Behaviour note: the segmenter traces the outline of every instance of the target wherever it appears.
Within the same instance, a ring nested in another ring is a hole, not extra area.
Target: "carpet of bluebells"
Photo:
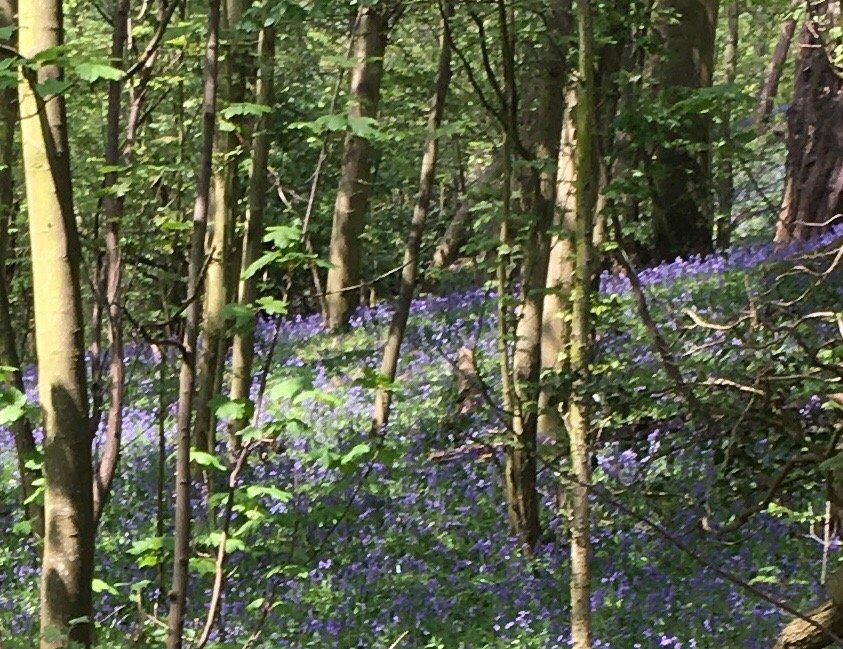
[[[569,646],[566,517],[559,513],[558,462],[549,459],[540,466],[544,534],[534,557],[525,558],[507,531],[498,456],[481,453],[432,462],[430,453],[502,439],[503,429],[497,411],[480,400],[466,413],[456,413],[457,386],[453,362],[461,345],[474,348],[478,372],[494,399],[497,395],[494,293],[483,288],[414,302],[389,431],[379,440],[369,435],[377,362],[390,312],[386,306],[358,311],[351,332],[339,339],[327,336],[314,316],[260,324],[260,357],[273,348],[263,410],[254,431],[274,439],[252,456],[238,487],[219,630],[210,646],[259,648],[393,647],[434,648],[548,648]],[[598,438],[595,479],[626,506],[622,511],[595,493],[593,609],[597,648],[768,648],[785,618],[773,605],[711,571],[644,524],[635,511],[653,517],[707,560],[782,599],[803,607],[821,597],[818,583],[824,547],[811,524],[822,506],[821,494],[808,492],[790,502],[787,516],[770,509],[727,541],[705,533],[698,523],[702,511],[715,507],[714,517],[727,517],[731,498],[716,470],[714,441],[696,441],[640,322],[625,277],[605,273],[596,312],[599,321],[596,402]],[[159,585],[169,580],[169,510],[163,538],[156,536],[158,463],[159,391],[165,395],[167,509],[171,508],[174,363],[170,358],[163,383],[151,351],[139,346],[127,353],[130,403],[125,414],[124,455],[108,511],[99,531],[96,576],[98,629],[102,647],[160,646],[164,601]],[[726,321],[745,305],[747,292],[799,251],[757,245],[721,255],[666,264],[640,273],[656,318],[691,378],[742,364],[740,344],[721,330],[689,330],[683,308],[692,307],[702,316]],[[0,431],[0,633],[7,649],[33,647],[37,622],[37,553],[15,504],[14,447],[7,431]],[[190,600],[192,630],[200,629],[205,615],[217,541],[215,515],[224,489],[217,485],[211,494],[197,485],[194,502],[196,544]],[[840,278],[822,298],[838,302],[808,307],[841,310]],[[806,397],[805,413],[823,427],[826,414]],[[817,248],[830,243],[839,232],[813,244]],[[226,472],[218,470],[215,484],[224,485]],[[555,458],[551,442],[545,456]]]

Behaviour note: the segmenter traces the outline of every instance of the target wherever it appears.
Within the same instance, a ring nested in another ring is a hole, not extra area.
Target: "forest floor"
[[[338,339],[325,334],[314,316],[279,323],[261,416],[252,433],[276,440],[253,455],[237,489],[225,594],[215,648],[241,647],[254,634],[253,648],[554,648],[568,645],[568,554],[565,517],[559,511],[559,451],[546,442],[539,477],[545,533],[534,557],[525,558],[507,533],[500,474],[501,451],[483,451],[502,439],[504,428],[498,411],[485,399],[498,400],[494,293],[480,289],[416,300],[405,343],[392,420],[384,438],[369,435],[377,363],[390,312],[386,307],[359,310],[350,333]],[[793,493],[785,506],[773,507],[725,538],[703,531],[702,518],[722,524],[743,504],[741,492],[732,489],[721,437],[695,430],[663,374],[624,278],[606,276],[595,311],[599,314],[596,405],[598,447],[593,535],[595,648],[767,648],[786,618],[776,606],[710,567],[714,566],[779,599],[804,608],[820,599],[822,493]],[[96,610],[103,647],[160,646],[162,607],[158,585],[171,548],[168,522],[161,537],[156,532],[160,415],[167,431],[165,520],[169,522],[173,467],[169,440],[174,421],[174,362],[168,362],[162,383],[158,363],[146,349],[127,354],[130,409],[126,411],[124,459],[98,539]],[[758,246],[733,250],[727,255],[663,265],[641,272],[654,317],[692,384],[707,376],[739,375],[749,361],[730,331],[694,327],[685,310],[711,321],[728,322],[744,314],[754,295],[782,276],[790,252]],[[15,508],[0,509],[0,630],[7,649],[34,647],[37,612],[37,553]],[[206,515],[197,515],[191,605],[194,632],[204,620],[219,533]],[[478,373],[487,390],[466,413],[457,414],[456,353],[463,345],[473,349]],[[12,504],[16,483],[11,440],[0,430],[0,502]],[[816,295],[804,309],[841,309],[840,281]],[[213,494],[197,488],[194,506],[201,513],[224,500],[225,490],[218,486]],[[430,454],[476,444],[481,450],[435,462]],[[261,364],[276,332],[275,323],[261,325]],[[805,389],[805,416],[823,417]],[[225,484],[225,473],[209,465],[217,484]],[[832,542],[827,560],[836,562],[839,543]],[[220,404],[220,416],[230,414],[231,404]]]

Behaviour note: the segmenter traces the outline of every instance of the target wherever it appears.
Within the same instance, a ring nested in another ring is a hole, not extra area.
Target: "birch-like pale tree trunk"
[[[64,647],[68,640],[90,647],[93,634],[92,578],[94,554],[92,435],[89,422],[80,280],[81,252],[73,204],[65,106],[62,94],[41,96],[34,91],[37,84],[62,80],[62,67],[47,59],[36,71],[23,69],[19,86],[20,120],[32,260],[32,274],[39,396],[44,418],[45,535],[43,548],[40,609],[41,649]],[[18,39],[21,55],[28,58],[64,43],[62,0],[30,0],[19,7]]]

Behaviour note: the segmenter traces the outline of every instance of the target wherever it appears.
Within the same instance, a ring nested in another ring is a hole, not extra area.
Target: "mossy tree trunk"
[[[251,170],[248,192],[248,201],[243,238],[237,301],[241,306],[252,307],[257,297],[257,275],[246,276],[245,272],[257,259],[260,254],[268,185],[268,162],[271,144],[270,131],[272,122],[271,114],[262,114],[256,121],[252,143]],[[251,319],[243,329],[237,331],[232,341],[232,370],[230,399],[244,405],[243,416],[231,424],[229,446],[234,451],[240,447],[239,434],[249,422],[249,409],[244,406],[250,402],[254,354],[255,320]],[[256,89],[256,102],[263,106],[272,106],[274,101],[274,84],[275,30],[272,25],[262,28],[258,42],[258,54],[259,68]]]
[[[216,136],[216,162],[213,180],[213,199],[209,224],[210,235],[206,253],[210,258],[206,275],[200,345],[198,354],[196,412],[194,426],[194,445],[199,451],[210,452],[214,449],[216,420],[212,402],[221,382],[226,343],[224,309],[229,300],[232,259],[232,235],[238,201],[237,167],[240,160],[236,132],[219,130]],[[250,3],[246,0],[225,0],[222,5],[221,30],[227,41],[225,56],[220,59],[219,99],[225,103],[238,103],[243,101],[243,84],[236,79],[237,64],[244,53],[238,45],[238,28],[244,12]]]

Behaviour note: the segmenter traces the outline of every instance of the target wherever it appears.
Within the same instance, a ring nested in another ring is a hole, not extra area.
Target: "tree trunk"
[[[577,649],[591,649],[590,570],[590,505],[589,501],[591,432],[590,413],[590,371],[592,339],[591,312],[593,228],[596,202],[599,161],[595,112],[594,67],[594,39],[591,0],[576,3],[579,47],[577,101],[575,112],[576,134],[576,212],[575,235],[576,262],[572,301],[571,343],[569,355],[573,384],[568,415],[568,427],[570,440],[571,474],[574,480],[571,490],[571,511],[570,532],[571,574],[570,583],[572,648]]]
[[[7,376],[8,387],[25,394],[21,371],[21,363],[17,348],[15,328],[11,315],[11,307],[6,266],[9,244],[9,232],[17,212],[13,171],[15,166],[14,132],[17,126],[17,91],[11,87],[0,93],[0,365],[13,369]],[[12,424],[21,484],[21,501],[25,503],[37,491],[33,483],[39,476],[38,472],[28,469],[26,463],[37,458],[37,450],[30,420],[25,416]],[[33,500],[24,506],[24,513],[31,524],[33,533],[39,538],[43,538],[43,507]],[[0,28],[13,25],[17,4],[11,0],[0,0]],[[0,42],[9,47],[16,47],[14,40]],[[5,56],[0,51],[0,60]]]
[[[534,164],[529,171],[529,187],[524,187],[523,194],[530,196],[531,218],[521,275],[522,283],[521,307],[515,334],[515,350],[513,358],[513,380],[516,402],[513,418],[514,443],[507,447],[505,473],[505,483],[510,527],[519,537],[524,547],[531,549],[539,539],[538,497],[536,483],[538,407],[540,390],[541,348],[545,291],[550,251],[550,231],[554,216],[556,195],[556,164],[559,157],[560,135],[562,130],[565,38],[568,34],[570,3],[566,0],[556,0],[548,19],[547,56],[543,63],[542,91],[535,124]]]
[[[773,649],[822,649],[834,644],[831,638],[820,629],[799,618],[790,622],[781,632]],[[809,612],[806,616],[838,636],[843,635],[843,613],[833,601],[829,601]]]
[[[199,451],[212,452],[215,445],[216,418],[211,403],[220,385],[226,341],[223,311],[229,300],[229,281],[231,277],[231,264],[232,236],[236,206],[238,201],[236,175],[238,162],[236,133],[229,131],[217,131],[215,147],[220,164],[216,166],[213,179],[214,198],[209,226],[210,238],[207,253],[210,258],[206,274],[204,308],[198,357],[196,411],[194,426],[194,445]],[[237,30],[247,3],[243,0],[225,0],[222,5],[221,30],[228,33],[228,51],[220,63],[220,99],[226,103],[238,103],[243,101],[243,86],[235,81],[235,63],[243,53],[238,46]]]
[[[428,123],[428,135],[422,160],[419,186],[405,249],[400,289],[383,354],[380,372],[391,384],[395,379],[399,357],[419,270],[419,256],[423,233],[434,184],[439,146],[439,133],[451,77],[451,47],[443,26],[443,33],[441,37],[436,82]],[[389,389],[381,388],[377,391],[374,410],[373,430],[378,431],[384,427],[388,420],[392,395]],[[443,8],[444,21],[453,14],[453,8],[450,0],[445,0]]]
[[[800,37],[796,63],[794,97],[788,112],[788,127],[785,189],[775,239],[779,244],[804,240],[821,233],[826,228],[839,221],[843,206],[843,95],[843,81],[830,60],[829,49],[840,45],[841,39],[830,31],[840,24],[840,0],[831,0],[812,3]]]
[[[706,116],[686,116],[682,124],[666,134],[666,144],[656,150],[657,166],[653,180],[653,224],[655,254],[658,258],[669,259],[694,253],[705,253],[711,251],[713,230],[711,191],[710,119]],[[655,9],[662,15],[668,15],[654,28],[666,52],[655,61],[653,68],[654,82],[667,108],[671,108],[684,97],[688,90],[711,87],[714,61],[715,37],[719,0],[656,0]],[[680,143],[687,140],[704,150],[696,151]]]
[[[330,262],[332,266],[328,272],[326,285],[327,327],[331,330],[338,330],[345,327],[359,300],[359,292],[355,287],[360,283],[362,250],[360,239],[369,202],[373,147],[368,139],[349,132],[346,137],[332,228],[330,247]],[[348,109],[348,118],[350,122],[377,117],[384,58],[388,35],[388,12],[383,3],[375,5],[364,4],[360,8],[355,27],[354,40],[354,57],[356,64],[352,72],[350,86],[351,99]]]
[[[470,234],[472,218],[472,210],[476,201],[470,194],[475,186],[481,191],[497,180],[501,172],[501,162],[496,159],[483,169],[471,184],[473,187],[461,197],[454,216],[436,247],[432,259],[434,268],[441,269],[447,268],[457,260],[461,249],[468,239]]]
[[[731,109],[724,117],[721,133],[723,141],[723,158],[720,165],[718,183],[718,211],[715,230],[716,241],[718,249],[725,249],[729,247],[731,236],[731,225],[734,189],[733,146]],[[733,0],[728,8],[728,30],[723,63],[726,83],[730,85],[735,83],[737,75],[739,36],[739,22],[741,10],[740,0]]]
[[[245,272],[260,256],[268,181],[267,169],[271,142],[269,129],[272,123],[271,114],[262,114],[256,121],[252,145],[251,172],[248,191],[248,203],[245,232],[243,236],[241,270],[237,301],[239,305],[252,307],[257,297],[257,276],[245,277]],[[254,336],[255,322],[253,318],[244,329],[235,334],[232,345],[232,372],[230,398],[237,403],[249,404],[254,354]],[[256,90],[256,102],[263,106],[273,106],[274,100],[275,28],[269,25],[260,32],[258,44],[259,71]],[[244,416],[231,424],[229,447],[235,454],[240,445],[239,433],[249,422],[248,412],[244,411]]]
[[[757,128],[761,129],[773,109],[784,67],[796,29],[797,21],[793,14],[796,9],[804,4],[801,0],[795,0],[791,9],[788,19],[783,23],[773,56],[765,71],[758,99],[758,103],[752,118]]]
[[[21,131],[31,247],[36,351],[38,359],[39,396],[44,416],[45,534],[42,562],[40,621],[42,649],[64,647],[68,639],[90,647],[93,633],[92,580],[94,552],[91,435],[89,423],[80,281],[81,253],[73,205],[65,107],[62,95],[37,96],[34,85],[62,79],[62,67],[46,61],[36,72],[24,71],[19,86]],[[21,4],[19,12],[19,49],[26,58],[63,44],[63,16],[61,0],[33,0]]]
[[[191,503],[190,451],[194,392],[196,373],[196,347],[201,308],[201,271],[204,265],[204,249],[208,215],[216,118],[220,0],[209,0],[208,30],[205,54],[202,113],[202,134],[200,160],[197,176],[197,193],[194,207],[187,287],[188,302],[182,343],[177,421],[175,541],[166,644],[167,649],[181,649],[183,645],[183,628],[189,578],[188,567],[190,554]]]
[[[575,134],[574,113],[576,95],[573,89],[567,92],[560,140],[557,177],[556,204],[553,227],[554,233],[551,246],[546,283],[546,294],[544,300],[541,346],[542,369],[562,371],[568,366],[567,356],[570,334],[571,291],[573,282],[575,260],[574,239],[576,208]],[[539,433],[543,436],[561,441],[565,429],[559,409],[559,395],[552,384],[544,384],[539,399]]]
[[[95,522],[100,520],[119,461],[122,436],[122,416],[124,393],[123,334],[122,326],[121,297],[122,262],[119,239],[119,230],[124,211],[124,200],[117,192],[118,172],[109,170],[105,177],[103,206],[106,219],[105,234],[106,251],[105,260],[105,295],[108,317],[110,398],[106,426],[106,439],[96,473],[93,493]],[[120,127],[123,85],[122,79],[109,82],[105,153],[105,163],[111,169],[119,168],[121,162],[120,147]],[[123,67],[130,7],[130,0],[115,0],[112,13],[113,27],[111,64],[119,70]]]

